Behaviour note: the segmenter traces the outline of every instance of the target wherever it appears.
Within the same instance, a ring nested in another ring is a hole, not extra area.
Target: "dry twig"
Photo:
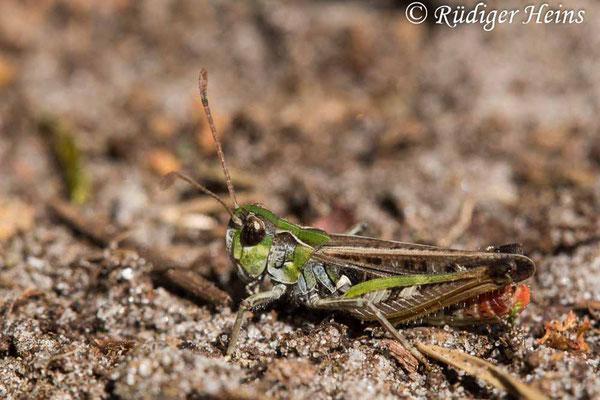
[[[398,342],[394,340],[387,340],[387,339],[383,342],[387,343],[390,352],[393,357],[398,361],[405,372],[410,376],[416,375],[418,370],[419,364],[418,360],[407,350]]]
[[[218,288],[214,284],[175,260],[167,257],[158,251],[150,248],[132,239],[125,239],[120,242],[120,248],[135,250],[143,258],[150,262],[153,266],[153,271],[158,279],[217,306],[229,306],[232,302],[231,297],[225,292]],[[93,219],[86,218],[74,207],[59,200],[54,200],[49,203],[50,210],[70,227],[89,238],[99,246],[108,247],[116,236],[116,231],[110,224],[97,218]]]
[[[575,304],[574,304],[573,308],[576,310],[584,310],[588,312],[595,319],[600,319],[600,301],[596,300],[590,300],[586,301],[582,301]]]

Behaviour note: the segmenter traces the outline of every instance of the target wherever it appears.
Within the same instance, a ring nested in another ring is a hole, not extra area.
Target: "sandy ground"
[[[258,201],[291,220],[340,232],[363,220],[370,236],[472,249],[519,241],[539,268],[529,283],[533,301],[512,326],[461,329],[417,326],[403,329],[408,338],[464,351],[490,361],[553,398],[600,398],[599,312],[584,302],[600,300],[600,71],[600,4],[592,1],[564,2],[564,7],[585,9],[583,25],[501,25],[489,33],[472,24],[452,29],[430,23],[408,24],[401,2],[211,1],[2,1],[0,5],[0,397],[66,399],[325,398],[506,398],[506,394],[440,363],[432,371],[407,373],[393,355],[381,330],[370,330],[343,314],[313,313],[283,302],[255,314],[241,338],[239,357],[231,362],[223,354],[237,307],[215,307],[152,279],[150,263],[133,252],[116,247],[99,248],[58,221],[45,207],[50,198],[68,199],[70,178],[85,217],[107,219],[122,232],[186,264],[228,292],[238,304],[244,293],[223,246],[227,214],[184,185],[160,192],[160,176],[174,168],[185,169],[220,193],[226,192],[197,93],[197,75],[202,66],[210,71],[209,95],[240,200]],[[69,178],[56,146],[56,131],[75,139],[79,176]],[[545,322],[563,319],[574,309],[576,327],[540,345]],[[591,327],[581,335],[589,350],[583,351],[574,331],[587,317]],[[517,1],[500,3],[507,8],[520,7]]]

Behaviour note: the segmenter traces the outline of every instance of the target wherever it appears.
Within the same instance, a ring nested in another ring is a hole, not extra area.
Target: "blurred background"
[[[50,292],[63,307],[82,295],[70,264],[88,250],[46,212],[46,202],[58,198],[82,207],[85,215],[102,217],[140,241],[192,265],[224,288],[237,284],[222,242],[228,215],[214,202],[184,185],[160,192],[160,176],[181,168],[227,198],[226,188],[198,94],[198,73],[203,66],[209,73],[209,100],[240,202],[259,202],[288,219],[341,233],[358,222],[367,222],[369,236],[473,249],[509,242],[521,242],[539,267],[532,283],[533,299],[523,318],[530,323],[525,335],[531,340],[541,335],[541,321],[559,317],[579,302],[600,298],[600,202],[600,4],[593,1],[563,2],[565,8],[585,9],[584,24],[503,24],[486,33],[479,25],[461,25],[453,29],[432,23],[410,24],[405,18],[406,1],[268,1],[116,0],[0,1],[0,235],[2,258],[0,292],[6,300],[31,287]],[[566,383],[555,390],[563,397],[600,394],[590,381],[579,393]],[[423,1],[431,12],[440,5],[475,7],[477,1]],[[523,8],[520,1],[487,1],[488,8]],[[397,387],[380,384],[373,393],[400,395]],[[595,368],[581,360],[581,377],[597,373],[597,349]],[[97,395],[107,396],[107,379],[99,378]],[[117,334],[134,338],[138,329],[133,324]],[[557,368],[568,378],[575,368],[573,362]],[[112,395],[127,393],[119,379]],[[523,363],[512,366],[524,374]],[[48,380],[49,389],[61,386]],[[110,337],[110,327],[100,329]]]

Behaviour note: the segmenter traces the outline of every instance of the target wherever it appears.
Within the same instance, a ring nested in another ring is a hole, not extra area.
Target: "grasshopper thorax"
[[[243,280],[250,281],[262,279],[267,272],[273,281],[286,284],[293,284],[297,282],[300,272],[312,253],[313,249],[329,241],[330,237],[326,232],[315,228],[299,226],[277,216],[267,209],[257,204],[250,204],[239,207],[234,211],[226,232],[226,248],[237,268],[238,273]]]

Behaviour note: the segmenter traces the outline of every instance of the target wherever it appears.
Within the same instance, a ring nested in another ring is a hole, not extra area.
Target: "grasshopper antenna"
[[[176,179],[180,179],[188,183],[196,188],[201,191],[217,200],[229,213],[233,222],[238,226],[242,226],[243,224],[240,218],[234,214],[233,210],[216,194],[205,187],[186,174],[180,171],[174,171],[165,175],[162,180],[160,185],[162,190],[166,189],[173,185]]]
[[[207,95],[207,87],[208,83],[207,72],[206,68],[202,68],[199,78],[199,89],[203,105],[209,124],[210,128],[216,147],[219,158],[225,175],[227,187],[235,209],[239,208],[235,195],[235,193],[225,160],[222,147],[217,137],[217,133],[209,106]]]

